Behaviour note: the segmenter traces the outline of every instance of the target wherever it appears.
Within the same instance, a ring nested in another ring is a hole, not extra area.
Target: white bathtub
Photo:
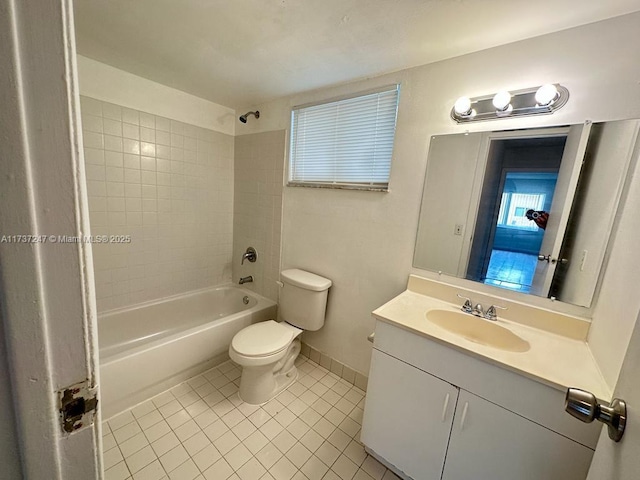
[[[253,323],[275,318],[276,314],[275,302],[233,285],[229,285],[194,292],[132,307],[106,312],[98,316],[100,355],[100,373],[102,417],[106,419],[228,359],[228,348],[234,335],[243,328]]]

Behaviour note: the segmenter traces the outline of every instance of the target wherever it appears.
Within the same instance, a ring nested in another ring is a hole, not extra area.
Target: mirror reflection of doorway
[[[491,142],[477,219],[475,226],[466,278],[487,284],[527,293],[531,288],[545,231],[542,217],[550,210],[564,148],[566,136],[526,138],[495,140]]]
[[[522,292],[528,292],[532,283],[544,234],[545,219],[550,209],[557,178],[557,172],[515,171],[505,171],[498,215],[493,228],[493,241],[486,271],[484,275],[484,283]]]

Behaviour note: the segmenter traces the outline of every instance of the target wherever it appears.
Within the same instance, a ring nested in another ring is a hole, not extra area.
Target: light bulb
[[[511,99],[511,94],[507,91],[500,91],[494,96],[493,101],[493,106],[499,111],[505,111],[509,107]]]
[[[538,105],[546,106],[552,103],[558,96],[558,91],[556,86],[552,84],[546,84],[539,87],[535,95],[535,99]]]
[[[467,97],[464,96],[457,99],[454,105],[454,111],[459,115],[469,115],[471,112],[471,100]]]

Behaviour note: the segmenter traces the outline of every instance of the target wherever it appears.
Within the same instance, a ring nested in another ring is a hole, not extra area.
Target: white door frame
[[[0,235],[42,235],[39,242],[21,242],[19,236],[0,244],[0,298],[11,381],[23,478],[32,479],[89,480],[102,477],[100,419],[71,434],[65,434],[60,426],[57,390],[85,380],[98,386],[97,326],[91,245],[83,243],[54,244],[50,238],[62,235],[79,238],[90,233],[82,147],[72,1],[68,0],[37,2],[18,0],[0,0],[0,163]]]

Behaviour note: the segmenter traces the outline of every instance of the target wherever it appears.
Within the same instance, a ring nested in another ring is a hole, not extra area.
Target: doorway
[[[490,144],[486,170],[472,242],[470,259],[466,279],[525,293],[529,292],[533,281],[541,245],[545,234],[546,221],[552,202],[566,140],[566,135],[556,137],[503,139],[493,140]]]
[[[499,195],[500,200],[497,218],[492,227],[493,242],[490,246],[489,260],[483,283],[526,293],[530,291],[540,250],[557,180],[558,172],[540,172],[533,169],[526,171],[510,171],[506,168],[503,172],[502,189]]]

